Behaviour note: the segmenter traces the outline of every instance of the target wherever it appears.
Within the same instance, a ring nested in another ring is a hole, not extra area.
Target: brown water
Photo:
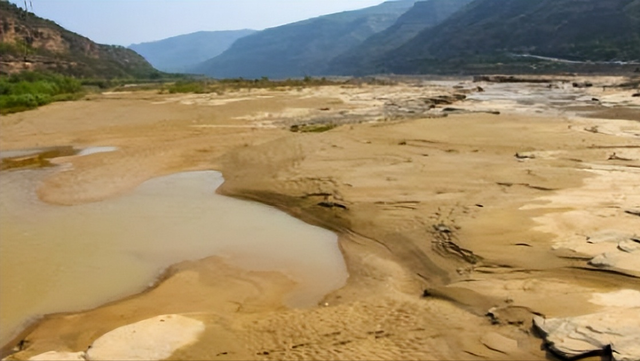
[[[86,309],[141,291],[152,283],[165,267],[180,261],[218,255],[227,259],[230,264],[256,270],[275,270],[283,272],[299,282],[299,286],[287,299],[289,305],[299,307],[315,305],[325,294],[344,285],[347,276],[345,264],[337,245],[337,236],[326,230],[309,225],[271,207],[221,196],[213,193],[223,180],[221,174],[213,171],[182,173],[150,180],[125,196],[100,202],[75,206],[58,206],[46,204],[38,200],[35,191],[42,179],[56,169],[6,171],[0,174],[0,343],[5,344],[13,335],[36,317],[48,313]]]

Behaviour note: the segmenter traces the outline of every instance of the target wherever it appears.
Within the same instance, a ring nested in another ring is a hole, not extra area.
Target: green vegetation
[[[289,128],[291,132],[310,133],[322,133],[334,129],[338,125],[330,123],[331,124],[309,124],[293,125]]]
[[[189,81],[179,80],[187,77],[185,75],[173,74],[166,74],[161,78],[116,78],[112,79],[100,78],[76,78],[50,72],[35,72],[29,71],[0,77],[0,114],[8,114],[33,109],[53,102],[75,100],[79,99],[87,93],[109,90],[155,90],[164,89],[167,84],[190,83]]]
[[[254,80],[239,78],[215,80],[210,79],[202,80],[182,80],[166,86],[161,90],[170,93],[196,93],[200,94],[207,93],[215,93],[222,94],[229,91],[234,91],[242,89],[284,89],[288,88],[332,85],[343,84],[340,82],[333,81],[325,78],[313,78],[308,76],[302,79],[272,80],[266,77]]]
[[[22,73],[0,78],[0,114],[7,114],[36,108],[42,105],[57,101],[64,101],[77,99],[83,95],[82,83],[76,79],[56,74],[49,73],[29,72]]]

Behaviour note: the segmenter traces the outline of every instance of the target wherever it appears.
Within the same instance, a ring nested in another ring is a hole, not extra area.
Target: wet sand
[[[290,281],[280,273],[248,271],[229,266],[215,257],[175,265],[157,287],[142,294],[89,311],[49,316],[20,337],[22,350],[11,357],[22,360],[49,351],[81,352],[111,330],[159,315],[180,314],[202,322],[204,329],[194,341],[174,352],[171,359],[543,359],[549,356],[532,328],[533,316],[570,317],[601,312],[612,305],[592,301],[621,290],[640,291],[637,269],[638,253],[615,253],[618,243],[588,243],[605,232],[638,234],[640,217],[628,212],[639,207],[640,125],[636,119],[612,119],[621,106],[632,116],[640,105],[632,90],[601,88],[617,79],[596,78],[592,89],[564,88],[559,81],[554,94],[571,98],[567,102],[555,101],[538,85],[480,84],[487,92],[474,94],[479,84],[463,81],[387,86],[358,86],[243,92],[237,94],[169,96],[150,93],[108,94],[86,101],[53,104],[38,110],[2,117],[0,139],[2,150],[61,145],[118,147],[118,151],[64,159],[74,167],[49,176],[38,190],[39,199],[55,204],[80,204],[122,195],[149,178],[189,170],[220,170],[226,179],[219,193],[273,205],[305,221],[336,231],[349,273],[348,285],[330,294],[314,309],[294,309],[283,306],[283,296],[291,287]],[[442,117],[444,105],[422,112],[420,99],[449,95],[462,92],[471,99],[450,105],[465,110]],[[290,125],[332,121],[341,125],[324,133],[290,133]],[[613,265],[589,264],[590,260],[604,253],[628,257]],[[594,97],[601,97],[598,113],[582,114]],[[525,101],[517,101],[519,91],[526,93]],[[135,347],[122,341],[122,349]]]

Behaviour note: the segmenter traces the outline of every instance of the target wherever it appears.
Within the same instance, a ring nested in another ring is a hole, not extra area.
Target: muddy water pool
[[[345,264],[337,244],[337,236],[329,231],[309,225],[271,207],[215,194],[215,190],[223,181],[222,174],[213,171],[180,173],[147,181],[127,195],[105,201],[75,206],[55,206],[39,201],[35,191],[45,177],[58,170],[52,168],[8,171],[0,172],[0,341],[4,344],[29,322],[42,314],[85,309],[139,292],[148,287],[167,266],[182,261],[216,255],[223,257],[232,265],[249,269],[282,271],[298,282],[298,287],[285,300],[292,307],[314,306],[324,295],[345,284],[347,276]]]

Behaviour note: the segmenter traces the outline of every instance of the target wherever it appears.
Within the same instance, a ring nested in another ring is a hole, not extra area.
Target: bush
[[[179,81],[169,86],[168,89],[169,93],[202,93],[206,92],[206,85],[204,82],[196,81]]]
[[[267,77],[263,77],[258,79],[231,78],[218,80],[208,79],[202,80],[194,79],[178,81],[162,90],[171,93],[215,93],[222,94],[228,91],[234,91],[242,89],[284,89],[294,87],[302,87],[319,86],[343,84],[342,82],[328,80],[325,78],[313,78],[308,76],[302,79],[271,80]]]
[[[82,84],[76,79],[56,74],[43,73],[37,72],[23,72],[4,79],[0,79],[0,113],[4,114],[27,110],[56,101],[76,99],[82,94]]]

